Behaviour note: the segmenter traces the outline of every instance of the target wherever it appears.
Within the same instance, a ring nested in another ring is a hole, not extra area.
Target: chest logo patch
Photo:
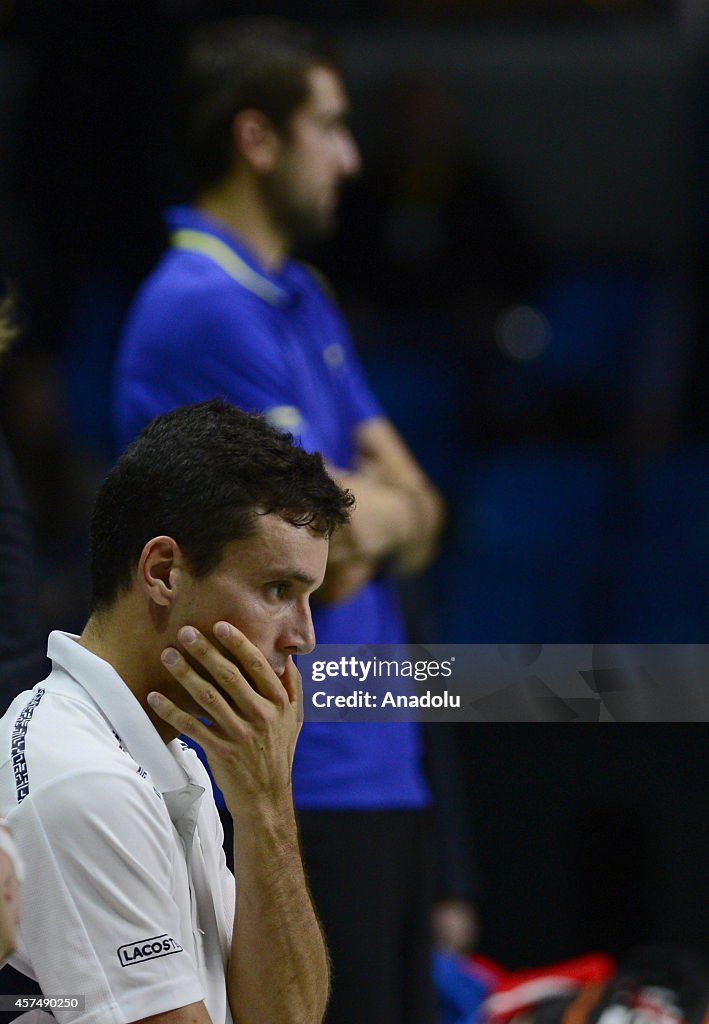
[[[127,967],[132,965],[183,951],[182,946],[168,934],[162,934],[154,937],[139,940],[123,945],[117,949],[117,955],[122,966]]]
[[[281,431],[294,431],[302,422],[302,416],[300,411],[297,407],[285,405],[270,408],[265,413],[265,419],[274,428]]]
[[[342,346],[337,343],[332,343],[326,347],[323,353],[324,359],[329,368],[332,370],[339,368],[344,362],[345,354]]]

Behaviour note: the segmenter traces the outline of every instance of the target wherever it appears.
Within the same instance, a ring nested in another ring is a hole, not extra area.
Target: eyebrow
[[[269,579],[274,580],[291,580],[299,582],[307,586],[314,586],[317,580],[298,570],[287,567],[281,568],[271,569],[268,574]]]

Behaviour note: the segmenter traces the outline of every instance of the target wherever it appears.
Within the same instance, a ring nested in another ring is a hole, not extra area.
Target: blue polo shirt
[[[262,412],[274,426],[291,431],[307,450],[319,450],[330,463],[346,469],[354,465],[354,430],[361,421],[385,414],[370,391],[341,314],[324,287],[306,266],[289,259],[275,275],[266,271],[248,248],[223,226],[187,205],[168,210],[167,221],[173,243],[137,294],[124,326],[115,373],[114,420],[117,441],[122,449],[154,416],[180,405],[220,396],[248,411]],[[425,805],[430,797],[422,774],[420,727],[410,723],[305,723],[298,743],[294,768],[294,798],[300,808],[409,808]],[[404,642],[405,636],[398,599],[391,581],[380,575],[346,602],[312,607],[318,643],[379,644]]]

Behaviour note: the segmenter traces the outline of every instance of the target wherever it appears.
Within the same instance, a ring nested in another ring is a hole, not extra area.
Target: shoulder
[[[86,765],[74,766],[53,778],[46,778],[38,787],[31,787],[28,796],[19,806],[20,810],[27,804],[27,810],[33,807],[46,831],[55,828],[63,832],[83,826],[94,830],[99,822],[120,822],[123,829],[131,820],[141,826],[163,816],[164,802],[162,796],[145,773],[134,769],[128,761],[122,763],[106,761],[91,768]]]
[[[201,311],[206,311],[206,303],[248,310],[259,308],[263,304],[259,298],[230,274],[217,262],[204,253],[173,247],[166,250],[158,264],[144,280],[137,290],[133,308],[137,309],[164,304],[188,305],[197,300],[199,310],[201,302],[205,304]]]
[[[301,291],[320,302],[323,306],[333,310],[339,310],[337,293],[332,282],[322,270],[310,262],[303,260],[292,260],[290,264],[290,273],[293,280],[297,284]]]
[[[2,737],[4,763],[0,767],[0,780],[3,808],[10,814],[22,813],[32,806],[40,808],[43,817],[50,821],[65,813],[69,806],[84,806],[93,815],[115,814],[117,805],[126,803],[152,805],[156,799],[154,788],[95,706],[85,701],[52,691],[50,678],[47,683],[26,694],[14,704],[3,722]]]
[[[268,309],[262,301],[225,274],[223,270],[201,254],[175,250],[167,253],[159,265],[140,287],[127,314],[122,333],[122,345],[130,347],[138,343],[163,343],[173,349],[184,340],[190,348],[209,346],[264,330],[268,317]]]
[[[175,843],[170,818],[162,796],[146,778],[123,768],[118,770],[103,765],[93,772],[86,770],[67,773],[33,790],[8,816],[18,848],[27,865],[36,872],[48,855],[71,888],[72,880],[82,884],[87,872],[93,876],[114,875],[119,871],[127,878],[146,872],[160,880],[170,877],[175,856]]]

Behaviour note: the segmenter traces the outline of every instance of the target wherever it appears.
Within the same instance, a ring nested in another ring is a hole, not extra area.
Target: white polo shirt
[[[7,818],[25,867],[19,944],[9,963],[38,982],[45,996],[84,995],[86,1010],[56,1010],[56,1020],[84,1024],[123,1024],[203,999],[214,1024],[232,1024],[226,996],[226,976],[235,901],[235,884],[222,852],[222,830],[207,774],[193,751],[176,739],[166,746],[131,691],[109,664],[82,648],[70,634],[51,633],[48,652],[54,667],[46,681],[18,696],[0,721],[0,813]]]

